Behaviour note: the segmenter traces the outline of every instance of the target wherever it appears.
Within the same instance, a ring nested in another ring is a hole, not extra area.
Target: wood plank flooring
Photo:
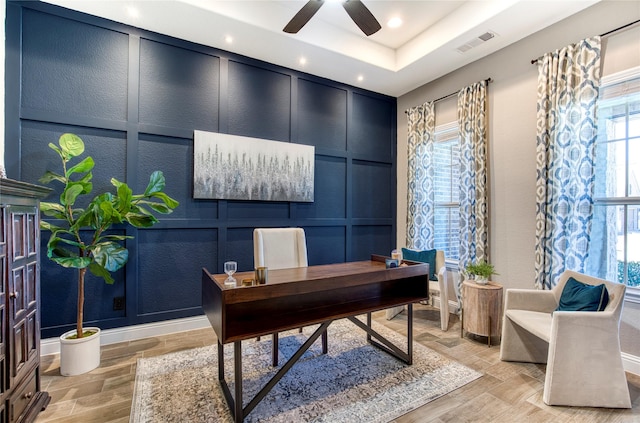
[[[499,345],[488,347],[486,338],[467,334],[461,339],[459,319],[452,314],[447,333],[440,330],[439,310],[418,303],[414,307],[414,340],[483,373],[483,377],[426,405],[396,420],[397,423],[428,422],[440,423],[449,422],[533,422],[573,423],[604,422],[640,422],[640,376],[627,373],[633,407],[629,410],[545,406],[542,399],[545,365],[500,362],[499,358]],[[58,354],[42,357],[42,388],[50,393],[52,399],[47,409],[39,414],[36,423],[57,423],[66,422],[89,423],[124,423],[129,421],[137,359],[213,344],[216,338],[212,329],[204,329],[115,344],[103,347],[100,367],[87,374],[73,377],[60,376]],[[373,315],[375,320],[401,333],[406,332],[406,316],[404,312],[387,322],[382,311]],[[499,343],[497,337],[492,344]]]

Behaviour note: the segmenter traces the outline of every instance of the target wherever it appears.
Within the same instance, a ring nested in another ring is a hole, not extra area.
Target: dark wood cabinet
[[[0,179],[0,265],[1,269],[0,298],[0,423],[11,422],[30,422],[34,420],[38,412],[46,407],[50,399],[48,393],[40,391],[40,319],[39,315],[40,297],[40,285],[39,280],[40,260],[39,200],[51,192],[48,188],[6,179]]]

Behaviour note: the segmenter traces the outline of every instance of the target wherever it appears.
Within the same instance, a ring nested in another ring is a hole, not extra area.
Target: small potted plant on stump
[[[139,228],[152,227],[158,220],[153,213],[170,213],[180,204],[164,192],[165,179],[161,171],[153,172],[144,193],[135,195],[126,183],[111,178],[111,183],[115,188],[115,193],[107,192],[95,196],[85,208],[75,207],[77,201],[92,192],[92,170],[95,164],[89,155],[71,167],[69,162],[84,153],[84,142],[76,135],[67,133],[59,137],[59,147],[50,142],[49,147],[60,155],[62,163],[62,174],[47,171],[39,181],[46,184],[56,181],[64,185],[58,202],[41,202],[41,213],[56,220],[52,222],[41,221],[41,229],[52,232],[47,244],[47,257],[62,267],[77,269],[77,284],[78,292],[76,329],[61,335],[60,374],[67,376],[85,373],[100,365],[100,329],[91,327],[83,328],[85,280],[87,270],[110,284],[114,283],[111,273],[123,267],[128,262],[128,251],[121,242],[130,237],[107,233],[113,225],[127,223]]]
[[[497,274],[494,269],[493,265],[483,260],[475,263],[471,263],[466,266],[466,274],[474,276],[474,281],[478,284],[483,285],[487,284],[489,279],[493,274]]]

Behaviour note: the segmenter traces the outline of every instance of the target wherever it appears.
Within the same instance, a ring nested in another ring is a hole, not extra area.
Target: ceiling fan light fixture
[[[372,35],[382,28],[381,26],[374,16],[364,4],[359,0],[347,0],[342,3],[345,10],[360,29],[368,36]]]
[[[387,27],[392,28],[396,28],[400,27],[403,23],[403,20],[399,17],[393,17],[387,21]]]
[[[315,14],[320,8],[324,2],[323,0],[309,0],[294,16],[287,24],[283,29],[283,31],[289,33],[294,34],[298,32]]]
[[[369,36],[381,29],[381,25],[365,5],[359,0],[347,0],[342,2],[343,7],[354,22],[367,36]],[[284,32],[295,34],[311,19],[324,3],[324,0],[309,0],[294,16],[283,29]]]

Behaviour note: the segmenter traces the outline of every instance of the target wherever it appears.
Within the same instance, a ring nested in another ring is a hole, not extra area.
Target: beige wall
[[[507,287],[532,288],[534,279],[535,207],[536,105],[537,68],[529,62],[545,53],[594,35],[601,34],[640,18],[640,1],[603,1],[580,13],[435,81],[398,98],[398,225],[397,246],[405,246],[406,234],[407,134],[405,109],[444,96],[470,84],[489,77],[494,80],[489,86],[490,259],[495,265],[498,275],[493,278]],[[627,68],[640,65],[640,28],[620,32],[604,38],[603,74],[609,74]],[[640,357],[640,306],[627,301],[622,324],[622,345],[625,352]],[[447,100],[437,104],[436,113],[442,113],[438,121],[455,119],[455,101]]]

